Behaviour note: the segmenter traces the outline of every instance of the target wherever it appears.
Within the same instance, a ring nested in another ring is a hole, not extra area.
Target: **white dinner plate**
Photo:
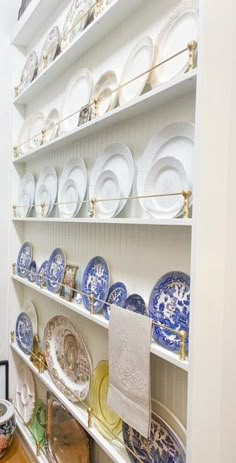
[[[109,145],[104,151],[97,159],[91,174],[89,192],[89,197],[94,199],[94,191],[97,179],[101,173],[105,170],[111,170],[117,176],[119,184],[120,194],[120,198],[128,197],[131,191],[133,183],[134,177],[134,162],[132,154],[129,148],[125,144],[115,143],[116,144]],[[120,213],[127,201],[126,199],[121,199],[116,215]]]
[[[98,177],[95,185],[94,192],[94,197],[97,200],[102,199],[106,199],[119,198],[120,196],[119,182],[117,177],[112,170],[104,170]],[[120,200],[116,200],[112,201],[98,202],[97,201],[96,206],[95,216],[101,218],[109,218],[114,217],[118,209],[120,204]]]
[[[56,138],[59,132],[60,115],[59,114],[58,110],[55,108],[53,108],[49,113],[46,120],[44,128],[45,130],[45,142],[47,143]]]
[[[45,211],[45,215],[50,215],[55,204],[57,195],[57,176],[56,172],[54,168],[47,165],[42,171],[37,182],[36,189],[36,204],[41,204],[43,202],[49,206],[48,211],[46,205]],[[36,216],[41,218],[41,207],[36,207]],[[49,202],[48,199],[48,194],[49,196]]]
[[[113,109],[116,105],[118,96],[118,92],[114,90],[118,89],[118,81],[116,75],[113,71],[106,71],[99,79],[96,84],[94,88],[94,99],[97,98],[98,102],[97,110],[95,116],[100,116]]]
[[[63,99],[61,114],[61,119],[62,121],[60,126],[63,133],[71,131],[78,126],[80,109],[89,104],[92,95],[93,89],[93,82],[91,74],[89,70],[83,67],[71,80],[68,85]],[[73,115],[72,117],[67,117]]]
[[[44,128],[44,118],[43,114],[40,112],[32,116],[31,120],[30,120],[28,136],[29,136],[28,148],[29,150],[33,150],[39,147],[42,143],[43,142],[42,131]]]
[[[28,315],[31,320],[33,328],[34,334],[37,334],[38,332],[38,322],[36,309],[34,303],[31,301],[26,301],[28,302],[24,305],[23,312],[24,312]]]
[[[60,217],[67,218],[71,218],[75,216],[77,211],[79,198],[79,195],[77,186],[75,182],[72,178],[68,178],[64,183],[61,190],[60,189],[60,193],[58,196],[59,207]]]
[[[174,157],[167,156],[156,161],[152,166],[146,178],[144,186],[144,194],[148,195],[183,192],[181,191],[189,189],[187,175],[182,163]],[[184,204],[184,200],[183,196],[168,196],[164,197],[149,198],[141,200],[141,203],[146,210],[155,218],[172,218],[177,216],[181,211]]]
[[[23,207],[18,208],[18,216],[21,217],[25,217],[29,215],[33,206],[35,197],[35,183],[34,176],[30,173],[26,173],[22,179],[19,186],[18,196],[19,204],[19,205]]]
[[[193,0],[183,0],[172,13],[158,35],[155,50],[154,65],[158,64],[174,55],[187,47],[188,43],[194,40],[197,41],[198,37],[198,19],[197,12],[194,8]],[[151,79],[152,86],[168,81],[181,73],[183,73],[187,70],[189,61],[189,53],[188,50],[152,71]]]
[[[17,409],[24,420],[27,424],[31,419],[33,414],[36,397],[36,392],[34,379],[33,375],[30,370],[27,366],[23,366],[20,372],[16,387],[16,403]]]
[[[33,81],[37,74],[38,59],[35,51],[33,51],[28,57],[24,66],[21,77],[20,83],[20,87],[19,89],[21,93],[32,81]]]
[[[49,32],[42,49],[41,55],[38,68],[38,73],[44,72],[42,71],[47,68],[56,57],[60,51],[61,36],[60,33],[58,26],[54,26]],[[46,57],[46,61],[45,63],[45,59]]]
[[[42,217],[42,213],[44,213],[44,217],[47,217],[49,214],[51,202],[51,198],[49,192],[49,191],[46,185],[42,183],[36,191],[36,214],[38,217]],[[41,205],[44,204],[44,211],[42,211],[42,209]]]
[[[61,48],[63,52],[75,39],[79,33],[83,31],[88,22],[90,22],[93,16],[94,10],[93,6],[95,2],[92,0],[74,0],[68,12],[63,28]]]
[[[120,86],[130,81],[139,75],[150,69],[152,66],[153,60],[154,48],[152,39],[148,36],[143,36],[134,47],[129,56],[126,63],[121,77]],[[120,106],[128,102],[141,94],[147,82],[150,72],[147,73],[125,86],[119,89],[119,98]]]
[[[19,154],[25,154],[29,152],[30,151],[29,142],[28,144],[29,136],[29,132],[32,116],[30,116],[26,118],[20,130],[17,143]]]
[[[67,180],[72,179],[75,183],[78,190],[78,197],[80,201],[77,206],[75,216],[79,211],[82,205],[82,201],[84,200],[86,192],[87,186],[87,182],[88,180],[86,167],[84,162],[78,155],[78,157],[70,159],[63,169],[59,183],[59,190],[58,195],[60,199],[62,190],[64,184]]]

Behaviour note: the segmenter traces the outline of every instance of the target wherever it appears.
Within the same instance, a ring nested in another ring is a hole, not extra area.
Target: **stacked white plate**
[[[94,90],[94,99],[98,99],[98,106],[96,111],[96,115],[94,112],[94,116],[101,116],[115,107],[117,102],[118,93],[116,90],[118,87],[118,81],[116,75],[113,71],[106,71],[99,79],[96,84]]]
[[[18,197],[18,203],[20,207],[19,207],[17,211],[17,215],[20,217],[24,217],[29,216],[31,210],[34,203],[35,193],[35,181],[33,175],[30,173],[26,173],[22,179],[19,186]]]
[[[132,154],[128,147],[123,144],[118,143],[108,146],[97,159],[91,174],[89,192],[89,199],[114,199],[113,201],[96,202],[96,217],[112,217],[118,215],[124,207],[127,201],[126,199],[114,200],[117,198],[125,198],[129,196],[132,188],[134,177],[134,163]]]
[[[85,164],[83,160],[79,157],[69,160],[69,161],[64,168],[60,179],[59,186],[58,197],[59,209],[60,217],[64,218],[68,218],[75,217],[78,213],[82,205],[82,201],[84,200],[86,192],[87,186],[87,172]]]
[[[57,195],[57,175],[55,170],[53,167],[47,166],[42,171],[37,182],[36,188],[35,201],[36,206],[35,208],[37,217],[42,217],[42,211],[41,204],[45,204],[44,213],[45,217],[50,215],[52,211],[56,201]]]
[[[137,182],[138,195],[141,196],[182,192],[184,190],[188,189],[192,190],[193,180],[193,170],[194,138],[194,125],[187,122],[180,122],[169,125],[163,129],[151,139],[147,146],[139,163]],[[181,214],[183,209],[184,201],[183,196],[167,196],[143,199],[140,199],[140,203],[145,211],[154,218],[172,218]]]
[[[60,122],[60,116],[58,110],[55,108],[53,108],[49,113],[45,122],[44,128],[45,130],[45,142],[48,143],[52,140],[58,135]]]

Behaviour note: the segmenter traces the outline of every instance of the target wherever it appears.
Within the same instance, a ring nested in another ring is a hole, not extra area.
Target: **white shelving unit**
[[[151,225],[153,226],[190,227],[192,226],[192,218],[180,219],[153,219],[131,218],[115,218],[111,219],[89,218],[77,218],[65,219],[57,217],[53,218],[24,217],[24,218],[17,217],[12,219],[14,223],[15,222],[29,222],[46,223],[71,223],[98,224],[103,224],[126,225]]]

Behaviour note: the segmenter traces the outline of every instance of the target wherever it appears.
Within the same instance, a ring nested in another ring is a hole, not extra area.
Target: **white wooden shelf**
[[[187,94],[196,90],[196,84],[197,70],[194,70],[186,74],[179,76],[171,81],[160,85],[154,89],[144,94],[127,104],[122,106],[120,106],[100,117],[98,117],[78,127],[72,131],[62,135],[53,140],[46,145],[43,145],[36,149],[20,156],[16,159],[12,160],[15,164],[25,162],[40,156],[41,157],[70,143],[95,133],[111,126],[115,124],[129,119],[158,107],[165,103]]]
[[[29,430],[27,426],[23,421],[16,409],[15,410],[15,416],[17,428],[18,432],[19,432],[27,446],[34,456],[34,461],[38,462],[39,463],[49,463],[49,461],[44,452],[42,450],[40,455],[38,456],[36,455],[37,451],[35,442],[32,435]]]
[[[68,302],[57,294],[52,293],[45,288],[41,288],[34,283],[29,282],[27,279],[22,278],[17,275],[12,275],[12,279],[28,287],[50,299],[63,306],[75,312],[81,316],[109,330],[109,322],[104,318],[103,314],[96,314],[92,315],[82,304],[77,304],[72,302]],[[152,342],[150,346],[150,352],[155,355],[163,359],[187,372],[188,372],[188,360],[184,361],[180,360],[178,355],[166,349],[154,342]]]
[[[82,405],[78,405],[71,402],[67,399],[64,395],[56,386],[53,382],[48,372],[46,370],[44,373],[40,374],[30,360],[29,356],[23,353],[17,345],[16,343],[11,343],[11,347],[24,362],[32,371],[58,399],[74,417],[83,427],[91,436],[109,457],[116,463],[130,463],[130,460],[125,449],[122,444],[117,441],[109,441],[104,438],[98,431],[95,426],[88,428],[88,417],[86,409]]]
[[[71,65],[79,59],[83,54],[97,43],[107,34],[112,30],[136,8],[141,1],[141,0],[114,0],[104,12],[85,29],[72,44],[72,45],[58,56],[43,73],[38,76],[20,95],[15,98],[14,103],[17,104],[28,104],[35,96],[41,92]]]
[[[23,47],[27,47],[35,35],[41,28],[44,23],[55,9],[63,3],[66,5],[70,3],[70,0],[32,0],[17,23],[15,28],[11,37],[11,41],[12,45]]]
[[[96,224],[135,225],[143,225],[166,226],[175,226],[192,227],[192,218],[184,218],[162,219],[157,219],[135,218],[113,218],[109,219],[89,218],[73,218],[69,219],[59,218],[49,218],[27,217],[22,218],[12,218],[13,222],[22,222],[53,223],[83,223]]]

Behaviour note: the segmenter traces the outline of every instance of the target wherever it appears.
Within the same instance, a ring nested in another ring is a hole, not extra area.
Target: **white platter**
[[[31,301],[26,301],[28,302],[24,305],[23,312],[24,312],[28,315],[31,320],[33,327],[34,334],[37,334],[38,332],[38,322],[36,309],[34,303]]]
[[[78,157],[70,159],[64,168],[60,178],[59,184],[59,188],[58,197],[61,198],[62,190],[64,184],[68,179],[72,179],[75,183],[78,189],[78,197],[80,201],[77,206],[76,214],[78,213],[82,205],[82,201],[84,200],[87,188],[87,182],[88,180],[86,167],[84,162],[78,155]],[[59,205],[59,211],[60,209],[60,203]]]
[[[128,58],[121,76],[120,85],[121,86],[126,83],[148,70],[152,67],[154,50],[153,43],[152,39],[148,36],[143,36],[134,47],[130,54]],[[150,72],[147,73],[127,85],[119,89],[119,101],[120,105],[127,103],[133,99],[141,94],[147,82]]]
[[[63,133],[71,131],[78,126],[80,109],[87,105],[90,101],[92,96],[93,90],[93,82],[91,74],[89,70],[83,67],[71,80],[68,85],[63,99],[61,114],[61,119],[62,121],[60,125],[61,131]],[[72,115],[72,117],[67,117]]]
[[[24,66],[21,77],[19,89],[21,93],[33,80],[36,77],[37,73],[38,60],[37,55],[35,51],[33,51],[28,57]]]
[[[172,13],[159,33],[155,47],[154,65],[158,64],[174,55],[187,47],[188,43],[194,40],[197,41],[198,37],[198,19],[197,12],[194,8],[193,0],[183,0]],[[151,78],[152,86],[168,81],[181,73],[183,73],[187,70],[189,61],[189,53],[188,50],[157,68],[152,73]]]
[[[28,367],[24,366],[21,370],[19,376],[16,387],[16,403],[17,409],[24,420],[28,424],[32,417],[35,403],[36,395],[35,384],[34,380],[33,375]]]
[[[94,4],[93,0],[74,0],[68,12],[63,28],[62,39],[61,44],[62,52],[74,41],[77,36],[85,27],[89,19],[93,13],[94,9],[90,9]]]
[[[35,197],[35,183],[34,176],[29,172],[24,175],[24,176],[21,181],[19,186],[18,197],[19,206],[20,206],[17,211],[17,215],[20,217],[25,217],[29,215],[33,206]]]
[[[35,201],[36,207],[35,205],[36,211],[36,215],[37,217],[41,217],[43,213],[46,218],[49,214],[51,199],[49,191],[47,187],[44,183],[41,183],[39,187],[38,187],[36,191]],[[42,211],[42,209],[41,205],[44,205],[44,211]]]
[[[44,128],[45,132],[45,142],[47,143],[56,138],[59,132],[60,120],[60,116],[58,110],[55,108],[53,108],[49,113],[46,120]]]
[[[40,197],[45,199],[46,201],[42,201],[46,204],[45,211],[46,211],[45,215],[50,215],[56,201],[57,193],[57,176],[56,172],[54,168],[47,165],[42,171],[37,182],[36,189],[36,194],[35,196],[36,200],[36,204],[42,204]],[[41,216],[41,207],[37,206],[36,209],[36,216],[39,217]],[[47,202],[47,193],[49,196],[49,203]],[[48,205],[49,204],[49,208]],[[48,206],[48,210],[47,209]]]
[[[115,91],[118,87],[118,81],[115,73],[109,70],[104,73],[99,79],[96,84],[94,88],[94,99],[97,98],[98,100],[98,105],[95,116],[101,116],[115,107],[117,103],[118,93],[119,92]]]
[[[76,214],[78,205],[79,197],[78,189],[75,182],[72,178],[68,178],[64,183],[58,197],[60,217],[65,218],[71,218],[75,216]]]
[[[97,179],[101,173],[105,170],[111,170],[117,176],[119,184],[120,194],[121,198],[124,197],[128,197],[131,191],[133,183],[134,177],[134,163],[132,154],[129,148],[125,144],[115,143],[116,144],[109,145],[104,151],[97,159],[91,174],[89,192],[89,198],[95,198],[94,191]],[[121,211],[126,204],[127,200],[123,199],[120,202],[116,215]]]
[[[44,123],[45,123],[43,114],[40,112],[32,116],[30,120],[28,134],[29,139],[28,144],[28,150],[33,150],[39,147],[42,143],[43,139],[42,135],[42,131],[44,128]]]
[[[94,197],[96,200],[103,199],[120,198],[120,193],[119,182],[117,177],[112,170],[104,170],[98,177],[95,185],[94,192]],[[120,200],[114,200],[116,201],[99,202],[99,200],[96,204],[96,209],[95,216],[101,218],[110,218],[115,216],[119,208]]]
[[[38,74],[40,73],[50,65],[60,51],[61,35],[58,26],[54,26],[50,31],[46,39],[42,50],[40,59],[38,67]]]

